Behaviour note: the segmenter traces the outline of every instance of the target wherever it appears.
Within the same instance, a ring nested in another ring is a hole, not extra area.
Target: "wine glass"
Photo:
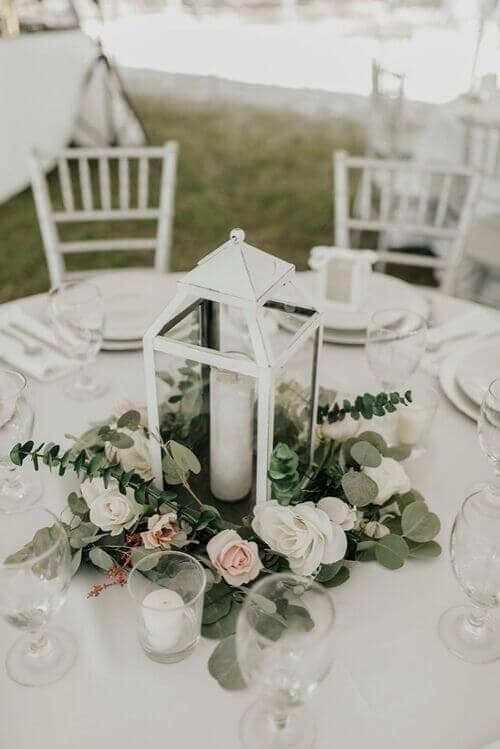
[[[58,680],[72,665],[76,656],[76,645],[71,635],[60,628],[47,627],[48,620],[63,604],[71,578],[71,554],[69,542],[64,527],[51,512],[43,508],[32,508],[25,511],[0,515],[0,613],[7,622],[25,632],[12,646],[6,658],[7,672],[13,680],[23,685],[40,686]]]
[[[101,395],[106,389],[106,384],[98,381],[89,372],[89,365],[95,360],[102,343],[105,316],[103,303],[100,291],[95,285],[87,282],[68,282],[49,292],[49,314],[57,339],[68,355],[80,364],[76,377],[66,390],[67,396],[79,400],[88,400]]]
[[[37,502],[41,495],[41,484],[34,475],[29,477],[11,462],[9,455],[11,450],[17,442],[23,443],[30,439],[32,435],[34,422],[34,411],[32,407],[26,378],[20,373],[13,370],[0,370],[0,511],[7,512],[19,510],[31,506]]]
[[[485,483],[475,488],[465,500],[455,519],[451,534],[450,552],[453,571],[462,589],[470,599],[471,605],[454,606],[443,614],[439,622],[440,637],[449,651],[468,662],[483,663],[494,661],[500,657],[500,629],[498,617],[492,615],[492,610],[500,603],[500,495],[491,490],[491,486]]]
[[[248,592],[237,622],[237,658],[244,680],[258,692],[260,698],[243,716],[240,726],[240,737],[244,747],[304,749],[314,744],[316,730],[314,720],[304,705],[329,673],[333,662],[332,632],[334,621],[334,606],[326,590],[310,580],[286,573],[269,576],[258,583]]]
[[[500,377],[491,382],[481,404],[480,413],[478,421],[478,438],[480,446],[483,452],[493,465],[495,476],[495,480],[491,486],[491,488],[496,490],[500,495]]]

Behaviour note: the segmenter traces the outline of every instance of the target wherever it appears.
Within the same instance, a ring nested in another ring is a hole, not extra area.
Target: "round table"
[[[474,423],[456,410],[443,396],[430,436],[428,456],[406,466],[414,486],[423,493],[442,520],[440,539],[444,550],[439,560],[409,561],[400,571],[389,571],[374,563],[354,564],[349,582],[331,592],[338,613],[332,643],[337,655],[334,669],[311,704],[319,723],[318,748],[343,747],[379,749],[476,749],[500,737],[500,712],[498,706],[500,663],[483,666],[467,665],[449,654],[439,640],[436,625],[442,611],[465,598],[451,572],[447,544],[453,518],[468,486],[491,474],[478,446]],[[178,749],[235,749],[238,745],[238,720],[253,697],[249,692],[224,692],[209,675],[206,664],[215,642],[203,639],[193,656],[180,663],[165,666],[150,661],[142,654],[135,632],[134,613],[126,589],[112,588],[96,599],[86,599],[87,591],[103,577],[94,569],[84,569],[75,577],[65,606],[56,619],[74,633],[80,649],[75,667],[58,683],[32,691],[11,682],[0,666],[0,702],[4,716],[0,723],[0,746],[6,749],[66,749],[157,748],[164,745]],[[100,353],[97,364],[100,375],[110,380],[111,388],[103,398],[87,404],[67,401],[59,382],[48,384],[32,383],[37,417],[35,440],[62,441],[65,433],[79,434],[89,422],[108,414],[122,395],[144,400],[143,356],[139,353]],[[320,380],[329,387],[349,384],[349,390],[373,388],[362,347],[328,346],[324,348]],[[69,474],[62,480],[42,469],[46,506],[60,510],[77,480]],[[438,323],[467,309],[468,303],[433,294],[433,317]],[[0,626],[1,657],[18,634],[2,622]],[[37,302],[34,298],[20,301],[28,308]]]

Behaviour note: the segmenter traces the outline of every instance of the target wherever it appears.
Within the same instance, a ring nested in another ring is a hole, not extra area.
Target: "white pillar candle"
[[[142,615],[149,643],[153,649],[159,652],[168,652],[178,643],[183,629],[183,611],[184,601],[178,593],[168,588],[163,588],[153,591],[146,595],[142,602]]]
[[[212,369],[210,376],[210,485],[212,494],[217,498],[224,501],[237,501],[243,499],[251,490],[253,471],[253,410],[254,392],[253,381],[246,376],[224,370]]]
[[[433,409],[415,404],[412,404],[401,409],[398,414],[397,433],[398,441],[402,444],[412,446],[416,445],[425,434],[430,423],[433,417]]]

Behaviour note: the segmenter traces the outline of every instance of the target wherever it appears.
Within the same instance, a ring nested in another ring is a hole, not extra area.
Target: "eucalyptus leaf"
[[[356,439],[357,440],[365,441],[370,443],[374,447],[383,455],[385,455],[385,451],[387,448],[387,444],[384,438],[378,433],[374,431],[365,431],[358,435]]]
[[[392,570],[401,568],[409,555],[409,547],[405,540],[401,537],[394,534],[390,534],[378,540],[375,550],[375,555],[378,562],[385,567]]]
[[[403,535],[409,539],[421,543],[427,542],[431,540],[439,533],[441,525],[437,515],[429,511],[425,502],[421,501],[416,501],[407,506],[403,512],[401,520]]]
[[[362,440],[356,442],[351,448],[350,453],[352,457],[360,466],[377,467],[381,464],[382,458],[380,452],[371,444],[367,441]]]
[[[209,639],[223,639],[235,633],[238,614],[241,608],[240,604],[233,602],[230,606],[229,613],[212,623],[203,623],[202,628],[202,635]]]
[[[358,507],[363,507],[373,502],[376,498],[378,494],[378,488],[376,483],[364,473],[352,469],[342,476],[342,487],[349,502]]]
[[[115,447],[119,449],[127,449],[134,446],[134,442],[131,436],[121,432],[115,430],[111,430],[107,436],[107,440]]]
[[[203,612],[203,617],[202,621],[204,625],[212,625],[227,616],[230,612],[232,604],[232,598],[230,594],[209,604],[205,604]]]
[[[427,542],[421,543],[409,542],[410,554],[411,557],[419,559],[426,559],[435,558],[440,555],[442,550],[440,544],[432,540]]]
[[[96,566],[100,568],[105,570],[109,570],[115,566],[115,562],[111,556],[103,549],[99,547],[94,547],[90,550],[89,555],[90,561]]]
[[[116,425],[120,428],[126,428],[134,432],[139,426],[141,418],[140,413],[134,410],[129,410],[120,416]]]
[[[178,466],[184,470],[190,471],[195,474],[199,474],[201,470],[201,466],[199,461],[195,454],[187,447],[171,439],[167,444],[167,447],[173,459]]]
[[[86,514],[89,510],[89,509],[83,497],[75,493],[77,492],[72,492],[68,497],[68,504],[70,509],[74,514],[82,516]]]
[[[334,577],[327,581],[322,583],[324,587],[331,588],[340,586],[348,580],[350,576],[350,572],[348,567],[344,565],[338,572]]]
[[[342,567],[342,560],[331,564],[324,564],[320,567],[318,572],[315,577],[316,582],[323,583],[327,582],[334,578]]]
[[[402,461],[408,458],[411,454],[411,447],[407,445],[395,445],[387,448],[383,457],[387,457],[395,459],[397,461]]]
[[[236,639],[235,635],[231,635],[223,640],[217,645],[208,662],[208,666],[209,672],[214,679],[216,679],[220,686],[228,690],[239,690],[245,688],[245,683],[239,668],[236,650]]]

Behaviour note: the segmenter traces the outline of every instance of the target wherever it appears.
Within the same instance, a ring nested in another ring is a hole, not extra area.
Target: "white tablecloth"
[[[348,583],[332,592],[338,616],[331,644],[337,654],[336,665],[312,705],[319,719],[318,749],[341,747],[380,749],[476,749],[500,736],[499,684],[500,663],[480,667],[462,663],[447,652],[438,639],[436,624],[442,610],[464,599],[451,571],[446,545],[452,522],[467,486],[491,474],[477,443],[474,423],[455,410],[443,397],[430,439],[430,457],[407,467],[415,487],[422,491],[443,521],[440,539],[445,551],[439,560],[409,563],[394,573],[371,563],[355,565]],[[150,662],[140,650],[135,633],[133,611],[126,590],[111,589],[97,599],[85,599],[90,586],[102,579],[98,571],[86,570],[75,577],[65,607],[57,619],[76,635],[80,651],[76,666],[60,682],[34,691],[11,683],[0,666],[0,747],[7,749],[116,749],[171,747],[175,749],[237,749],[239,717],[253,698],[248,692],[225,693],[208,674],[206,663],[215,643],[204,639],[190,659],[170,666]],[[37,411],[36,439],[61,441],[65,432],[78,433],[91,421],[107,413],[122,393],[139,400],[144,397],[141,353],[102,353],[98,362],[99,373],[113,384],[109,393],[100,400],[86,405],[63,400],[60,383],[47,385],[33,384]],[[348,383],[350,389],[372,387],[362,348],[326,346],[320,380],[331,387]],[[66,491],[75,484],[71,475],[62,480],[42,470],[46,506],[62,509]],[[467,308],[467,303],[436,296],[435,315],[440,321]],[[18,634],[2,622],[0,626],[1,657]]]
[[[81,83],[88,68],[96,53],[95,44],[81,31],[49,31],[24,34],[13,40],[0,39],[0,203],[29,184],[29,155],[34,148],[49,155],[66,146],[72,134],[78,109]]]

